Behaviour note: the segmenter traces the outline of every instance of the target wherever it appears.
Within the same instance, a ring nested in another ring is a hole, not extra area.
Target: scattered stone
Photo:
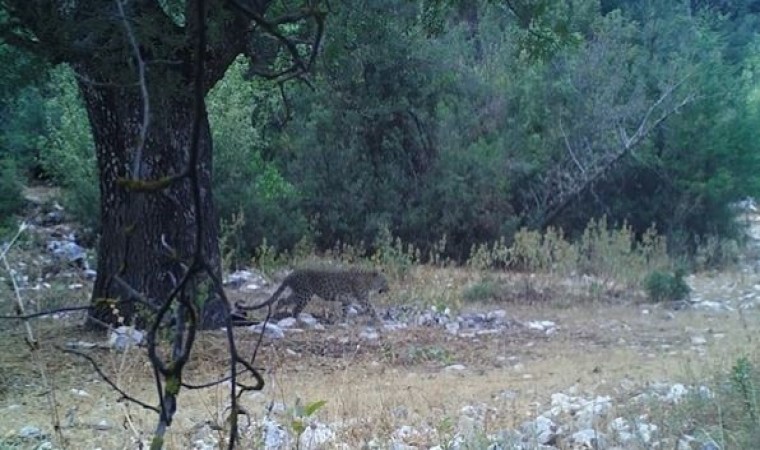
[[[557,326],[555,322],[545,320],[543,321],[530,321],[526,323],[527,328],[531,330],[542,331],[548,334],[555,333]]]
[[[35,426],[28,425],[21,428],[19,432],[19,436],[24,439],[43,439],[44,435],[41,429]]]
[[[279,424],[275,421],[265,418],[262,424],[263,444],[265,450],[278,450],[286,448],[289,448],[290,442],[291,441],[290,436],[286,430]]]
[[[287,317],[282,319],[277,322],[277,326],[284,329],[294,327],[297,323],[297,319],[293,317]]]
[[[248,270],[236,270],[236,271],[228,275],[224,278],[223,284],[232,288],[238,288],[248,281],[253,277],[253,273]]]
[[[403,441],[416,436],[419,434],[415,428],[407,425],[404,425],[394,431],[392,435],[392,439],[400,441]]]
[[[484,404],[479,405],[466,405],[460,409],[460,415],[457,427],[458,434],[468,440],[472,440],[473,437],[482,433],[484,427],[487,408]]]
[[[527,436],[530,442],[535,442],[541,445],[555,445],[561,432],[561,428],[549,418],[543,416],[539,416],[535,420],[526,422],[521,425],[520,430],[523,434]]]
[[[312,316],[311,314],[301,312],[303,313],[299,313],[298,317],[298,321],[299,321],[308,327],[312,328],[317,327],[318,323],[317,319]]]
[[[285,337],[284,331],[277,325],[270,323],[261,323],[247,327],[248,330],[254,333],[261,334],[263,333],[264,336],[271,339],[281,339]]]
[[[576,448],[600,449],[606,447],[606,440],[604,435],[593,429],[583,429],[572,434],[571,439],[571,443],[577,446],[583,446],[581,447],[573,447]]]
[[[366,329],[359,333],[359,338],[364,340],[373,341],[378,340],[380,337],[379,333],[373,329],[369,328],[370,329]]]
[[[707,339],[702,336],[692,336],[690,340],[692,345],[704,345],[707,343]]]
[[[503,321],[507,318],[507,314],[506,310],[500,309],[498,310],[491,311],[486,314],[486,319],[490,321]]]
[[[665,395],[664,399],[670,402],[675,403],[679,403],[688,393],[688,389],[683,384],[677,383],[670,387],[669,392]]]
[[[91,349],[97,346],[97,344],[95,343],[83,341],[73,341],[65,343],[65,346],[70,349],[85,349],[83,350]]]
[[[606,415],[612,408],[612,399],[607,396],[599,396],[590,401],[579,400],[577,403],[577,410],[575,414],[575,422],[580,427],[592,427],[598,420]]]
[[[99,431],[106,431],[112,429],[113,427],[107,420],[103,419],[102,419],[94,425],[94,428]]]
[[[731,312],[736,310],[723,302],[711,301],[700,301],[702,302],[693,303],[692,307],[696,309],[708,311],[713,312],[719,312],[726,311]]]
[[[60,260],[70,263],[75,264],[84,269],[87,269],[86,250],[74,242],[74,237],[70,236],[68,240],[52,240],[47,243],[47,250]]]
[[[75,396],[84,397],[90,397],[90,394],[87,392],[83,390],[71,388],[71,393],[75,395]]]
[[[144,332],[133,327],[129,326],[121,326],[109,332],[109,347],[118,352],[123,352],[131,347],[140,345],[144,339]]]
[[[316,450],[324,448],[328,446],[327,444],[332,444],[335,439],[335,434],[327,425],[319,423],[311,423],[302,433],[299,438],[299,448],[305,450]]]

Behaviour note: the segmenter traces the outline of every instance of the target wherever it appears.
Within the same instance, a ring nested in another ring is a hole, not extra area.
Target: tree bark
[[[205,107],[201,119],[201,130],[198,148],[198,179],[201,195],[201,209],[195,210],[190,179],[184,177],[161,189],[142,193],[124,182],[132,179],[150,182],[187,171],[194,116],[191,87],[184,92],[177,92],[174,87],[185,85],[180,79],[155,83],[164,90],[152,89],[150,93],[149,127],[141,154],[136,156],[143,119],[143,99],[136,87],[110,86],[80,80],[80,90],[83,96],[93,133],[100,176],[102,234],[98,246],[98,270],[92,297],[92,307],[88,323],[91,327],[132,323],[142,327],[151,321],[150,308],[135,301],[133,288],[153,305],[158,305],[177,284],[187,269],[194,254],[197,220],[202,224],[201,246],[204,257],[218,276],[221,272],[218,242],[218,223],[211,190],[212,164],[212,145]],[[211,288],[194,290],[182,294],[194,296],[193,301],[202,304],[202,328],[215,328],[222,325],[227,309]],[[203,276],[190,284],[198,288],[204,283]]]

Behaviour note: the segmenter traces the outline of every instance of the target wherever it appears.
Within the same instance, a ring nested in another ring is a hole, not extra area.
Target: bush
[[[293,248],[308,232],[308,222],[299,207],[300,193],[288,181],[284,179],[275,165],[263,157],[262,148],[266,140],[263,130],[265,124],[261,122],[269,115],[265,104],[256,98],[258,92],[256,82],[244,80],[245,66],[241,59],[231,66],[227,74],[208,95],[207,102],[214,143],[214,167],[213,190],[220,220],[238,224],[227,229],[224,237],[227,254],[233,255],[228,263],[234,265],[251,257],[261,245],[276,252]]]
[[[62,66],[53,71],[51,85],[56,94],[47,100],[45,107],[46,115],[46,136],[42,140],[41,157],[44,168],[65,190],[64,203],[68,212],[82,225],[97,230],[100,225],[100,195],[94,144],[85,109],[72,72],[67,68]]]
[[[690,290],[688,284],[684,281],[682,271],[678,270],[671,274],[663,271],[657,270],[650,273],[645,281],[645,287],[650,300],[654,302],[673,301],[683,300],[688,297]]]
[[[467,287],[462,293],[462,299],[468,302],[478,302],[493,301],[503,294],[503,287],[492,280],[488,279],[484,279]]]

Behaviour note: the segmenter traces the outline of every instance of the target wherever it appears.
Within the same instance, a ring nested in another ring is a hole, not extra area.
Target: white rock
[[[277,326],[283,329],[290,328],[291,328],[296,325],[297,321],[297,319],[293,317],[287,317],[282,319],[277,322]]]
[[[299,438],[299,448],[305,450],[316,450],[324,448],[329,444],[333,442],[335,438],[335,434],[327,425],[319,423],[312,423],[305,429]]]
[[[460,328],[460,324],[457,322],[450,322],[445,325],[446,330],[449,334],[456,335],[458,332]]]
[[[545,320],[543,321],[530,321],[526,324],[529,329],[541,331],[545,331],[552,328],[556,328],[556,323],[551,321]]]
[[[498,309],[500,310],[495,310],[487,313],[486,316],[487,320],[504,321],[507,317],[507,312],[502,309]]]
[[[593,429],[584,429],[572,434],[571,439],[572,443],[585,446],[586,448],[593,449],[605,448],[605,439],[604,435]]]
[[[250,280],[253,276],[252,272],[248,270],[236,270],[236,271],[228,275],[224,280],[223,284],[228,286],[230,285],[233,287],[238,287],[245,282]]]
[[[95,430],[104,431],[111,430],[112,426],[106,419],[103,419],[99,421],[94,425]]]
[[[702,336],[692,336],[690,340],[692,345],[704,345],[707,343],[707,339]]]
[[[682,384],[678,383],[670,387],[669,392],[665,395],[665,399],[671,402],[675,403],[679,403],[688,393],[688,388]]]
[[[658,431],[658,426],[653,424],[645,423],[639,423],[637,427],[637,435],[639,440],[647,445],[651,442],[654,435]]]
[[[119,352],[122,352],[131,347],[140,345],[144,339],[144,332],[133,327],[129,326],[121,326],[109,332],[109,346],[113,349]]]
[[[380,336],[378,332],[372,329],[366,329],[359,333],[359,338],[365,340],[371,341],[378,340]]]
[[[731,307],[724,303],[715,301],[702,301],[697,303],[693,304],[693,308],[698,309],[715,312],[722,311],[734,311],[734,308]]]
[[[576,420],[576,424],[580,427],[591,427],[602,417],[610,411],[612,407],[612,401],[610,397],[606,396],[598,396],[596,399],[588,401],[581,399],[577,402],[577,410],[575,414]]]
[[[452,365],[446,366],[444,369],[445,372],[461,372],[466,370],[467,369],[465,365],[459,364],[454,364]]]
[[[89,393],[83,390],[77,389],[71,389],[71,393],[75,395],[75,396],[84,397],[89,397],[90,395]]]
[[[420,436],[420,433],[412,426],[405,425],[398,428],[392,433],[391,438],[394,442],[398,443],[407,441]]]
[[[269,419],[264,419],[262,425],[264,450],[277,450],[289,448],[290,442],[290,437],[288,433],[281,425],[274,421]]]
[[[273,339],[280,339],[284,338],[284,331],[278,326],[274,324],[270,323],[265,324],[261,323],[247,327],[249,331],[259,334],[264,334],[264,336]]]
[[[35,426],[28,425],[23,427],[19,431],[19,436],[25,439],[33,439],[42,438],[43,434],[41,429]]]
[[[529,437],[530,442],[536,441],[535,442],[541,445],[549,445],[554,443],[561,431],[560,427],[547,417],[539,416],[535,420],[526,422],[521,425],[520,429],[522,433]]]
[[[317,319],[310,314],[308,313],[302,313],[304,312],[298,314],[298,321],[302,323],[311,328],[317,327],[318,323]]]

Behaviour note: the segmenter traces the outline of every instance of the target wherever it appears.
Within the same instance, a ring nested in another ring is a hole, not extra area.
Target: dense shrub
[[[683,272],[678,270],[672,273],[657,270],[650,273],[645,282],[645,286],[649,299],[654,302],[673,301],[683,300],[688,297],[690,290],[688,285],[683,278]]]
[[[51,84],[49,88],[53,95],[46,100],[44,105],[46,118],[44,135],[41,140],[41,159],[45,169],[65,190],[64,205],[69,213],[80,223],[95,230],[100,227],[100,211],[98,174],[91,131],[84,106],[78,90],[74,76],[70,69],[60,66],[51,73]]]

